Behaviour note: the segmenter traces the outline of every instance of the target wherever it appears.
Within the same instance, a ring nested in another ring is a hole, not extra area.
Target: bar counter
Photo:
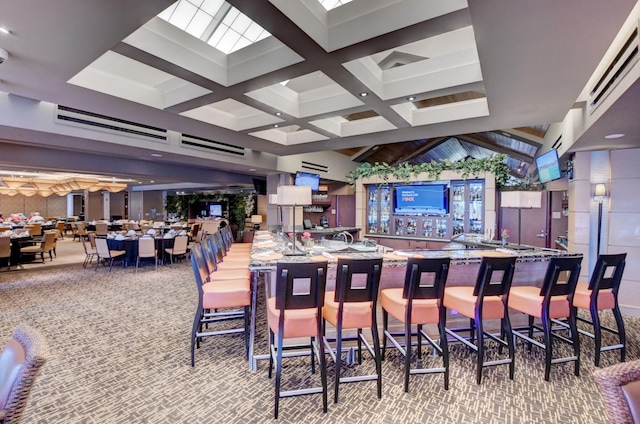
[[[311,249],[306,256],[287,256],[282,254],[284,242],[273,239],[269,241],[254,240],[250,266],[252,274],[252,309],[249,357],[251,369],[255,371],[257,367],[257,360],[268,358],[268,355],[255,355],[254,348],[255,326],[258,285],[260,278],[264,277],[266,294],[271,296],[274,283],[276,266],[279,261],[292,262],[305,262],[313,260],[328,261],[328,266],[326,290],[333,290],[335,286],[336,266],[339,257],[364,258],[383,257],[383,267],[381,275],[380,288],[403,287],[407,260],[410,256],[425,257],[450,257],[452,261],[446,284],[450,286],[474,286],[482,256],[517,256],[516,266],[512,284],[540,286],[544,277],[548,262],[552,257],[568,257],[583,256],[562,250],[513,245],[519,249],[503,248],[498,245],[489,245],[493,248],[465,248],[457,250],[405,250],[383,253],[362,251],[360,248],[350,247],[337,251],[330,252]]]

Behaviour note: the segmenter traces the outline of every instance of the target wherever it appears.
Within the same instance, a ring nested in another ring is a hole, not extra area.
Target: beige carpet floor
[[[189,358],[189,339],[197,293],[189,262],[155,270],[150,265],[139,270],[115,268],[110,274],[101,268],[96,272],[77,265],[22,272],[0,273],[0,344],[4,342],[19,323],[27,323],[43,332],[52,353],[37,379],[24,416],[24,423],[264,423],[273,421],[273,382],[267,378],[267,362],[260,362],[258,372],[252,373],[245,362],[241,335],[207,339],[196,353],[196,366],[192,369]],[[329,405],[329,412],[323,415],[319,394],[281,400],[280,423],[581,423],[606,423],[606,416],[597,387],[592,379],[593,343],[582,337],[583,359],[580,378],[573,376],[573,365],[554,365],[550,383],[543,380],[543,355],[539,352],[530,353],[518,345],[515,381],[509,381],[506,366],[485,370],[482,385],[475,385],[475,357],[460,346],[451,348],[451,386],[445,392],[440,375],[412,376],[410,394],[402,391],[402,361],[392,348],[383,366],[383,397],[378,401],[373,382],[341,385],[341,402]],[[291,359],[284,369],[285,384],[299,384],[306,379],[308,360]],[[628,318],[629,359],[639,358],[640,321]],[[616,363],[618,354],[606,353],[603,365]],[[265,352],[264,327],[261,323],[259,351]],[[370,367],[372,362],[366,356],[363,367]]]

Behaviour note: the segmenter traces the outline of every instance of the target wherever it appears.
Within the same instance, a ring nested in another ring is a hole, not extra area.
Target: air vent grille
[[[238,157],[245,157],[245,150],[243,147],[239,147],[229,144],[215,141],[191,135],[182,134],[181,141],[182,145],[202,148],[219,153],[231,155]]]
[[[58,123],[119,134],[124,134],[138,138],[149,139],[155,141],[167,141],[167,130],[133,122],[64,106],[58,105],[56,111],[56,120]]]
[[[628,37],[624,45],[609,65],[590,93],[591,101],[589,105],[590,112],[593,112],[602,102],[629,70],[638,60],[639,55],[638,28],[636,27]]]
[[[327,172],[329,172],[329,167],[325,165],[312,163],[310,162],[305,161],[301,161],[301,167],[304,169],[316,171]]]

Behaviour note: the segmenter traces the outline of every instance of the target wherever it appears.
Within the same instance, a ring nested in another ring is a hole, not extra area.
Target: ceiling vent
[[[591,114],[599,106],[606,97],[626,74],[638,60],[638,28],[636,27],[629,36],[623,46],[609,65],[590,93],[590,100],[589,109]]]
[[[317,164],[305,161],[301,161],[301,167],[304,169],[314,171],[318,171],[328,173],[329,171],[329,167],[325,165]]]
[[[111,117],[60,105],[57,105],[56,112],[56,122],[61,124],[70,125],[87,129],[97,130],[149,140],[167,142],[167,130]]]
[[[223,154],[236,156],[237,157],[245,157],[245,150],[244,148],[225,143],[215,141],[191,135],[181,134],[181,144],[185,146],[197,147]]]

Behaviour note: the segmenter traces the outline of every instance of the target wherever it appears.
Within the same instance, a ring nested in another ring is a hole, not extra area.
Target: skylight
[[[239,50],[271,35],[264,29],[234,7],[222,0],[179,0],[157,16],[195,37],[198,38],[226,54]]]
[[[353,0],[319,0],[323,7],[328,11],[343,5],[352,1]]]

